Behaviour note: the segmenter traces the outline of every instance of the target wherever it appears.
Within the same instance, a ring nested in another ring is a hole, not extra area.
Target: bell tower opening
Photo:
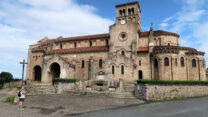
[[[119,24],[117,23],[125,24],[126,22],[130,22],[137,23],[138,25],[139,30],[141,31],[141,23],[140,16],[141,12],[139,3],[137,2],[130,2],[128,3],[116,5],[116,23]]]

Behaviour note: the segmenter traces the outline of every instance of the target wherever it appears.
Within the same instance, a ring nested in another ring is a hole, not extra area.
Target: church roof
[[[117,7],[124,6],[128,5],[139,4],[136,0],[135,2],[130,2],[122,4],[119,4],[115,6]]]
[[[139,47],[137,51],[140,52],[148,52],[149,50],[149,48],[147,47]]]
[[[206,53],[198,51],[196,49],[188,47],[174,46],[155,46],[153,50],[153,54],[168,53],[175,53],[177,54],[181,51],[179,50],[184,50],[188,51],[184,53],[186,54],[189,55],[203,55]]]
[[[32,52],[40,52],[44,51],[45,47],[41,46],[42,47],[34,48],[33,47]]]
[[[89,35],[83,36],[71,37],[63,38],[61,37],[57,39],[50,39],[43,42],[40,44],[43,46],[47,45],[53,42],[57,43],[60,42],[75,41],[86,40],[101,39],[101,38],[108,39],[110,38],[110,34],[109,33],[105,33],[103,34]],[[153,30],[153,34],[154,36],[165,35],[172,35],[177,37],[181,37],[178,34],[174,33],[161,30],[155,30],[154,32]],[[141,32],[139,33],[140,37],[148,37],[150,32],[151,31],[147,31],[145,32]]]
[[[161,30],[156,30],[154,31],[153,32],[153,36],[167,35],[170,35],[175,36],[179,38],[181,36],[175,33],[170,32]],[[145,32],[140,32],[139,35],[141,37],[148,37],[150,32],[151,31],[147,31]]]
[[[70,59],[61,57],[63,60],[69,64],[69,66],[74,68],[75,66]]]
[[[97,52],[108,51],[109,49],[109,47],[107,46],[95,46],[93,47],[82,47],[78,48],[64,49],[50,50],[46,52],[47,55],[51,55],[56,53],[60,54],[75,53],[91,52]]]
[[[108,39],[110,38],[110,34],[108,33],[104,33],[106,34],[99,34],[93,35],[79,36],[75,37],[61,38],[55,40],[55,42],[62,42],[71,41],[86,40],[99,39],[103,38]]]
[[[49,39],[51,40],[47,40],[41,43],[42,47],[43,46],[47,45],[55,41],[55,39]]]

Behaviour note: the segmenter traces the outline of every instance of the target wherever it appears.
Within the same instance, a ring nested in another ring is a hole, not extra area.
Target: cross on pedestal
[[[22,70],[22,84],[23,86],[24,74],[24,68],[27,63],[28,65],[27,61],[26,63],[24,59],[22,63],[21,61],[20,64],[22,64],[23,69]]]

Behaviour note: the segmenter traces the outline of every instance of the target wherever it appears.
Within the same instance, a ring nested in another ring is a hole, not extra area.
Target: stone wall
[[[140,84],[135,87],[135,96],[140,99],[145,100],[161,100],[177,98],[195,97],[200,96],[204,96],[208,95],[208,86],[204,85],[162,85],[144,84]]]
[[[3,88],[13,87],[17,87],[21,85],[22,81],[16,81],[12,82],[6,83],[3,84]]]
[[[56,91],[56,93],[63,93],[63,91],[68,90],[74,90],[75,88],[75,83],[62,83],[58,82],[60,83],[56,83],[54,84]]]

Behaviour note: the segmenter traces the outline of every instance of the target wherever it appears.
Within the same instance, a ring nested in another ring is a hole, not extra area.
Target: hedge
[[[77,82],[76,81],[76,79],[62,78],[54,78],[53,81],[53,83],[60,82],[73,83]]]
[[[208,85],[208,81],[174,81],[166,80],[168,81],[162,80],[151,80],[141,79],[143,80],[138,80],[137,83],[140,84],[160,84],[175,85],[175,84],[178,85],[176,84],[183,85]]]

